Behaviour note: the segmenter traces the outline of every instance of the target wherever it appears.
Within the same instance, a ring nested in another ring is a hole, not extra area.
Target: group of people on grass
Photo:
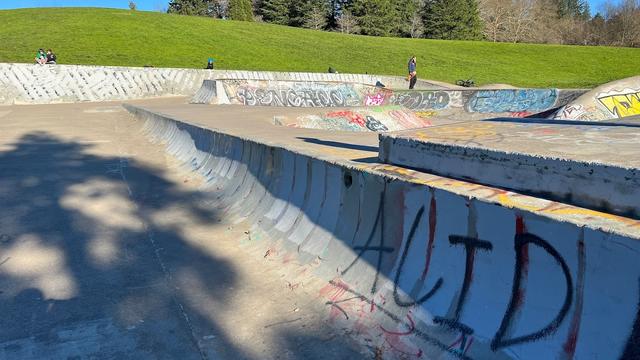
[[[46,52],[41,48],[40,48],[37,53],[35,59],[35,63],[43,65],[46,64],[56,64],[57,62],[57,57],[50,48]]]

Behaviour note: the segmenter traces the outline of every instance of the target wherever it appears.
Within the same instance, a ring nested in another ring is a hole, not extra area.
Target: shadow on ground
[[[172,214],[179,213],[193,221],[204,223],[215,221],[221,214],[196,204],[197,192],[186,191],[164,177],[163,170],[151,168],[124,157],[104,157],[88,153],[92,145],[65,141],[43,132],[25,135],[0,154],[0,310],[0,359],[109,359],[114,358],[147,359],[262,358],[233,342],[231,334],[225,333],[215,321],[215,311],[232,307],[229,297],[241,280],[232,263],[209,252],[204,252],[187,239]],[[289,359],[323,357],[306,351],[298,351],[312,340],[303,331],[294,334],[282,331],[281,346],[291,348]],[[238,309],[250,316],[253,309]],[[217,303],[218,309],[203,305]]]

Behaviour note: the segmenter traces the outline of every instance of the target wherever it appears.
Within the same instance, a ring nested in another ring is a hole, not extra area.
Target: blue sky
[[[111,8],[128,8],[128,0],[0,0],[0,9],[7,9],[29,7],[45,7],[80,6],[108,7]],[[139,10],[155,10],[166,9],[169,0],[134,0]],[[591,6],[592,12],[597,12],[605,2],[607,0],[588,0]]]

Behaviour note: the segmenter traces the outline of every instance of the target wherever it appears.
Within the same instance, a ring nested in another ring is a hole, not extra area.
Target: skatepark
[[[640,357],[640,225],[638,159],[640,147],[640,77],[623,79],[592,89],[522,89],[505,86],[466,88],[423,80],[410,92],[403,78],[369,75],[0,64],[0,301],[4,310],[0,330],[0,358],[275,359],[634,359]]]

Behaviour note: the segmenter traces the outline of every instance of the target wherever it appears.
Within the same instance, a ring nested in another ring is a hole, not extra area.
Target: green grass
[[[419,77],[451,82],[460,79],[473,78],[478,84],[505,83],[526,87],[588,87],[639,74],[640,49],[622,48],[545,45],[387,38],[347,35],[258,23],[250,23],[171,15],[151,12],[133,12],[125,10],[86,8],[48,8],[0,11],[0,62],[31,62],[38,47],[53,48],[56,52],[60,63],[74,64],[139,66],[202,68],[209,56],[217,59],[216,68],[259,70],[325,72],[330,65],[344,73],[361,73],[405,75],[407,58],[412,54],[418,55]]]

